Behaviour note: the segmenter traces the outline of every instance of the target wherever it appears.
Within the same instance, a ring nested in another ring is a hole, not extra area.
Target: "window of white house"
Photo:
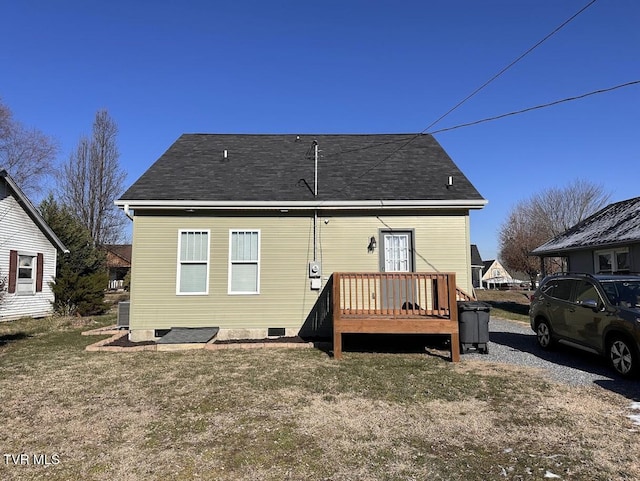
[[[229,275],[228,290],[229,294],[258,294],[260,286],[260,230],[231,230],[229,240],[230,244],[229,251]]]
[[[18,294],[34,294],[36,290],[35,288],[36,278],[36,263],[35,261],[36,257],[31,255],[18,255],[18,262],[17,291]]]
[[[630,270],[629,255],[628,248],[624,248],[620,249],[615,249],[603,251],[597,251],[594,253],[595,259],[595,272],[600,273],[610,273],[617,272],[628,273]]]
[[[209,231],[193,231],[179,230],[177,289],[177,294],[190,295],[207,294],[209,281],[208,277],[209,269]]]

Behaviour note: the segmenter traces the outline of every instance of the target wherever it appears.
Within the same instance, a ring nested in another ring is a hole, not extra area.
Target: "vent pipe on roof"
[[[225,149],[223,151],[223,159],[226,160],[228,159],[228,151],[229,150]]]
[[[448,176],[447,185],[446,183],[447,187],[451,187],[453,184],[453,176]]]

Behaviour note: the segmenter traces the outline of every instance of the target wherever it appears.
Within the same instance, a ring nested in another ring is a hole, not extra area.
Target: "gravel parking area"
[[[640,381],[623,379],[617,376],[602,357],[563,345],[556,346],[552,351],[543,351],[537,344],[534,333],[527,324],[491,317],[489,324],[490,338],[488,355],[471,352],[462,355],[462,359],[480,360],[489,362],[513,364],[540,369],[553,380],[572,385],[597,385],[624,395],[632,399],[640,400]]]

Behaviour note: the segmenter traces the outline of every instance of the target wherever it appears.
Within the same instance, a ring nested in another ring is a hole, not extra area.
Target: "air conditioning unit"
[[[129,327],[130,303],[130,301],[122,301],[118,303],[117,318],[117,328],[124,329],[128,329]]]

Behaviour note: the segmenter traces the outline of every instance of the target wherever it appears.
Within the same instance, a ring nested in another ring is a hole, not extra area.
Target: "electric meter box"
[[[321,267],[319,262],[314,261],[309,263],[309,278],[320,278],[321,276]]]

